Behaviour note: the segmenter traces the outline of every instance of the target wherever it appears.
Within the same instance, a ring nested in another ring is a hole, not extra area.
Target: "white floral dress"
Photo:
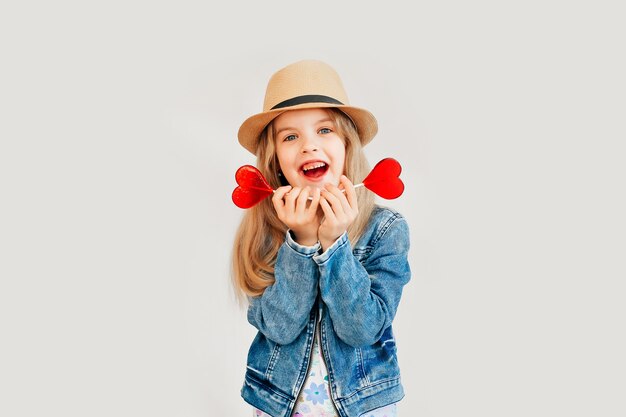
[[[317,331],[314,339],[312,356],[308,374],[298,398],[291,417],[338,417],[338,414],[330,397],[330,393],[327,369],[320,351],[319,336],[319,331]],[[373,410],[362,415],[362,417],[397,417],[397,408],[395,403],[387,406]],[[253,417],[272,417],[262,411],[255,408],[253,410]]]

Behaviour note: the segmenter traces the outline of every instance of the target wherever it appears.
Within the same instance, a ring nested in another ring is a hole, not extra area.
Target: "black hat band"
[[[284,101],[277,104],[270,109],[271,110],[294,106],[301,104],[308,103],[323,103],[344,105],[341,102],[331,97],[326,96],[322,95],[304,95],[296,97]]]

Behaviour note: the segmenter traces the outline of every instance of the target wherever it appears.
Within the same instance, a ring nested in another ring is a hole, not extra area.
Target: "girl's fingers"
[[[289,212],[293,213],[295,210],[295,202],[301,191],[301,188],[297,187],[293,187],[288,193],[287,192],[284,199],[285,201],[285,209]]]
[[[358,201],[355,189],[352,182],[344,175],[342,175],[340,181],[345,191],[346,198],[350,206],[353,210],[356,209],[358,210]]]
[[[310,193],[310,187],[306,185],[301,191],[297,198],[297,201],[295,207],[295,214],[299,216],[303,216],[308,202],[308,198]]]
[[[333,212],[333,218],[337,221],[342,220],[345,216],[344,210],[342,205],[338,198],[334,194],[327,190],[322,190],[322,200],[326,200],[330,207]]]
[[[319,188],[315,187],[312,192],[312,198],[309,206],[307,209],[308,212],[310,217],[312,218],[316,215],[320,200],[321,196],[321,191]]]
[[[350,207],[345,196],[337,187],[327,184],[325,189],[322,194],[324,198],[328,200],[331,205],[337,216],[341,216],[345,212],[350,209]]]
[[[289,186],[283,186],[276,189],[273,195],[272,199],[275,200],[283,200],[283,198],[287,192],[289,192],[292,188],[292,187],[288,185]]]
[[[274,193],[272,200],[274,206],[277,211],[282,211],[284,208],[284,201],[283,199],[286,193],[290,191],[292,187],[290,186],[282,186],[284,187],[279,187]]]
[[[347,199],[345,194],[343,193],[339,187],[335,187],[334,185],[328,184],[328,190],[333,193],[333,195],[338,198],[337,199],[341,205],[341,208],[342,206],[344,212],[349,213],[351,209],[350,204]],[[339,184],[342,185],[344,184]]]
[[[323,223],[329,222],[336,222],[336,218],[335,214],[328,201],[325,197],[321,197],[319,201],[319,205],[322,209],[325,217]]]

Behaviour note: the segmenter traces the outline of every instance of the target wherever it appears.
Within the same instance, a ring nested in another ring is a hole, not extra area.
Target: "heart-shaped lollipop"
[[[252,207],[265,198],[274,192],[260,171],[255,167],[251,165],[244,165],[236,171],[235,178],[238,185],[234,190],[232,194],[232,200],[236,206],[244,209]],[[401,167],[398,161],[392,158],[385,158],[377,163],[362,183],[355,185],[355,188],[363,186],[385,199],[394,199],[400,196],[404,190],[404,185],[399,176],[401,172]]]
[[[235,178],[238,185],[234,190],[232,194],[232,199],[235,205],[241,208],[249,208],[255,205],[266,197],[274,192],[260,171],[256,167],[249,165],[245,165],[236,170]]]
[[[402,169],[398,161],[392,158],[385,158],[377,163],[369,174],[363,181],[363,185],[368,189],[372,191],[381,197],[387,199],[394,199],[400,196],[404,190],[404,185],[399,177]]]

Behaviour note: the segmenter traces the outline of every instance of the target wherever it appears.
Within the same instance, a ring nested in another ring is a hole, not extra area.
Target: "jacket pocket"
[[[399,365],[398,366],[396,343],[390,326],[385,331],[379,341],[372,345],[361,349],[362,355],[363,367],[368,384],[375,384],[382,381],[399,378],[400,374]]]
[[[247,365],[247,372],[255,379],[261,381],[271,381],[272,379],[273,371],[280,355],[281,346],[268,339],[259,332],[255,338],[248,352]]]

